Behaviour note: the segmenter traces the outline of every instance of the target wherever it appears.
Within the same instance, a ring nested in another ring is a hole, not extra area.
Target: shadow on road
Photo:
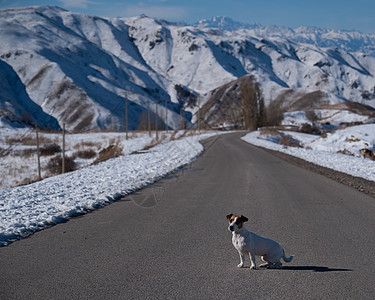
[[[304,271],[323,272],[337,272],[354,271],[351,269],[337,268],[333,268],[317,266],[293,266],[287,267],[289,266],[284,266],[278,269],[281,270],[287,270]]]

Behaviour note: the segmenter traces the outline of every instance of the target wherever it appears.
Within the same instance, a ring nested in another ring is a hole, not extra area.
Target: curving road
[[[35,234],[30,237],[0,249],[0,299],[370,299],[374,299],[375,257],[375,199],[336,182],[288,163],[240,140],[241,134],[237,133],[206,140],[206,152],[183,171],[164,179],[153,186],[99,210]],[[249,270],[249,260],[245,261],[246,268],[238,269],[239,257],[231,242],[231,234],[227,229],[227,213],[243,214],[250,219],[246,224],[247,229],[276,240],[284,247],[287,255],[295,254],[293,262],[277,270]]]

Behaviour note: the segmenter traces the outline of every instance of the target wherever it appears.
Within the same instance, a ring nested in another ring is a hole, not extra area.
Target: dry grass
[[[293,137],[282,132],[274,128],[265,128],[259,133],[262,135],[279,136],[281,137],[280,144],[285,146],[302,148],[302,146],[299,141],[294,138]]]
[[[17,183],[17,187],[18,186],[28,185],[39,181],[43,179],[33,178],[26,178],[22,180],[23,181]]]
[[[261,136],[262,135],[269,135],[274,136],[281,135],[281,131],[280,133],[277,129],[273,128],[265,128],[260,131]]]
[[[170,141],[173,141],[177,139],[176,136],[178,132],[178,130],[177,130],[173,131],[173,132],[170,137]]]
[[[200,134],[197,130],[189,130],[186,134],[185,136],[188,137],[194,136]]]
[[[33,146],[36,145],[36,135],[35,134],[22,138],[21,136],[17,136],[11,137],[7,136],[5,139],[5,143],[9,145],[18,144],[29,146]],[[58,138],[52,139],[49,138],[44,136],[45,135],[40,135],[39,138],[39,143],[40,145],[45,144],[50,144],[57,143],[59,142]]]
[[[161,140],[159,140],[153,139],[151,142],[143,147],[142,150],[146,151],[149,150],[149,149],[154,147],[161,143]]]
[[[99,153],[99,154],[98,158],[94,161],[94,164],[105,161],[109,159],[117,157],[123,155],[123,150],[119,145],[117,142],[116,144],[112,144],[106,148],[102,149]]]
[[[194,135],[195,134],[194,131],[190,130],[184,130],[182,134],[181,135],[177,135],[179,132],[179,130],[175,130],[172,134],[170,138],[170,142],[171,141],[179,140],[185,137]]]
[[[354,154],[348,150],[346,149],[342,150],[337,151],[337,153],[344,154],[345,155],[354,156]]]
[[[31,136],[25,137],[21,139],[21,137],[13,136],[15,137],[8,137],[10,136],[6,137],[6,144],[11,145],[15,144],[28,145],[36,145],[36,140],[35,136]]]
[[[83,149],[89,147],[97,147],[95,148],[100,149],[102,146],[103,145],[99,142],[83,141],[79,143],[74,145],[73,148],[76,149]]]
[[[355,137],[352,135],[351,136],[351,137],[346,139],[347,142],[357,142],[362,141],[360,139]]]
[[[302,148],[302,147],[298,140],[289,135],[283,134],[280,136],[282,137],[280,143],[282,145],[292,147]]]

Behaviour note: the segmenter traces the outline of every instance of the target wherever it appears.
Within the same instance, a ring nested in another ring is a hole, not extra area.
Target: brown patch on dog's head
[[[229,224],[231,224],[236,218],[236,223],[238,228],[241,228],[243,224],[243,223],[248,221],[248,218],[242,215],[241,216],[237,216],[232,214],[228,214],[230,215],[227,215],[227,219],[229,220]]]
[[[229,220],[230,223],[233,222],[233,221],[235,217],[233,214],[229,214],[225,217]]]
[[[242,215],[241,216],[237,218],[236,223],[238,226],[238,228],[242,228],[243,224],[243,223],[248,221],[248,218]]]

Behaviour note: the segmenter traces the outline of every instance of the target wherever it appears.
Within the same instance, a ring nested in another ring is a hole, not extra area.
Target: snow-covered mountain
[[[210,98],[214,91],[245,76],[252,75],[260,85],[267,105],[272,100],[291,100],[315,93],[324,98],[324,104],[334,104],[346,101],[360,102],[375,107],[375,36],[353,32],[344,32],[313,28],[290,29],[279,27],[263,27],[257,24],[247,25],[221,18],[192,25],[175,24],[146,17],[122,18],[109,19],[70,12],[57,7],[45,6],[0,10],[0,76],[8,78],[12,75],[25,93],[21,96],[14,92],[11,98],[8,91],[15,88],[5,80],[0,92],[0,109],[18,115],[20,105],[24,108],[23,115],[32,115],[30,121],[54,127],[53,119],[57,120],[60,126],[65,122],[68,129],[81,130],[97,128],[121,128],[124,121],[125,107],[124,95],[129,99],[129,127],[135,129],[148,107],[156,113],[158,100],[160,118],[172,128],[179,128],[182,118],[192,121],[197,120],[193,116]],[[44,115],[36,115],[31,107],[21,104],[30,100],[42,109],[49,119]],[[163,110],[166,101],[168,110]]]
[[[366,53],[375,53],[375,34],[365,34],[357,31],[339,30],[330,29],[315,27],[299,27],[295,29],[282,26],[263,26],[258,23],[248,24],[235,21],[227,17],[220,16],[209,19],[202,19],[193,25],[202,28],[217,28],[224,31],[237,31],[242,29],[255,36],[266,38],[279,38],[292,41],[298,43],[303,43],[320,47],[336,47],[349,52],[353,52],[358,51]]]

